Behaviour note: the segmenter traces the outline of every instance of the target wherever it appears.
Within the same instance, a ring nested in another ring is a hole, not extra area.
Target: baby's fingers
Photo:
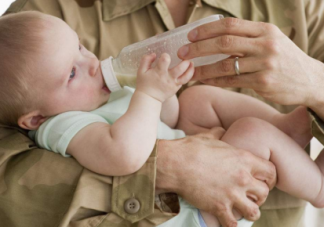
[[[193,76],[194,74],[194,66],[192,62],[191,63],[190,61],[189,66],[187,69],[180,77],[176,78],[177,83],[178,85],[182,85],[188,83]]]
[[[164,71],[168,70],[171,60],[170,56],[166,53],[163,53],[158,60],[157,65],[158,66],[156,66],[159,71]]]
[[[169,73],[173,78],[177,78],[181,76],[189,69],[190,65],[191,62],[188,60],[187,60],[180,62],[180,63],[171,69],[170,68]]]
[[[141,61],[138,71],[140,73],[144,73],[148,70],[149,70],[152,64],[156,58],[156,54],[154,53],[151,54],[143,56],[142,60]]]

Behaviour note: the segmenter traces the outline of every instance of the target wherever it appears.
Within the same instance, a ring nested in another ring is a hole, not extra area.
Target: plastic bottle
[[[155,63],[162,53],[168,53],[171,58],[170,69],[182,61],[177,56],[178,49],[184,45],[190,43],[187,37],[188,33],[194,28],[204,24],[224,18],[222,15],[213,15],[194,22],[144,40],[124,47],[116,58],[109,57],[109,58],[101,62],[101,67],[104,79],[110,91],[114,92],[119,90],[124,86],[136,87],[136,74],[142,58],[145,54],[155,53],[157,56]],[[229,57],[228,55],[220,54],[194,58],[192,61],[195,67],[203,65],[211,64]]]

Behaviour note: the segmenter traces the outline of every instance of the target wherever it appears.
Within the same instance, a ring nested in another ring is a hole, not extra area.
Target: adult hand
[[[207,133],[190,136],[177,140],[160,140],[158,145],[157,178],[156,184],[158,192],[176,192],[190,203],[200,209],[208,212],[218,217],[218,218],[223,227],[236,226],[236,221],[232,212],[232,208],[236,210],[249,220],[257,220],[260,216],[259,206],[264,203],[270,189],[274,187],[276,180],[276,172],[273,164],[263,159],[256,157],[249,152],[237,149],[219,140],[223,136],[224,130],[220,128],[216,128]]]
[[[275,25],[259,22],[255,22],[232,18],[227,18],[218,21],[203,25],[191,31],[188,35],[189,41],[194,42],[179,49],[178,56],[183,59],[190,59],[201,56],[221,53],[239,57],[239,67],[241,75],[237,76],[234,69],[234,57],[207,66],[197,67],[194,76],[192,80],[199,80],[205,83],[221,87],[233,87],[250,88],[256,91],[260,95],[273,102],[285,105],[294,105],[292,104],[304,105],[316,109],[318,105],[323,103],[324,91],[322,87],[324,83],[324,65],[320,62],[308,56],[302,51],[286,36]]]

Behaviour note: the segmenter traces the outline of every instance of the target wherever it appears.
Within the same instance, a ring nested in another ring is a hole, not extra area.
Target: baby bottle
[[[194,28],[204,24],[224,18],[222,15],[213,15],[202,19],[155,36],[139,42],[124,47],[116,58],[111,57],[101,62],[101,67],[104,79],[110,91],[114,92],[119,90],[124,86],[136,87],[136,76],[139,65],[143,56],[148,54],[155,53],[157,58],[153,64],[153,66],[163,53],[168,53],[171,58],[170,69],[182,61],[177,56],[178,49],[184,45],[190,43],[186,35]],[[198,57],[191,60],[194,64],[195,67],[203,65],[211,64],[229,57],[229,55],[219,54],[201,57]]]

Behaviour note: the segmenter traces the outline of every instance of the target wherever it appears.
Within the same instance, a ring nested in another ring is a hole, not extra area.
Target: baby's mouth
[[[111,93],[111,92],[107,86],[105,84],[102,88],[105,92],[110,93]]]

